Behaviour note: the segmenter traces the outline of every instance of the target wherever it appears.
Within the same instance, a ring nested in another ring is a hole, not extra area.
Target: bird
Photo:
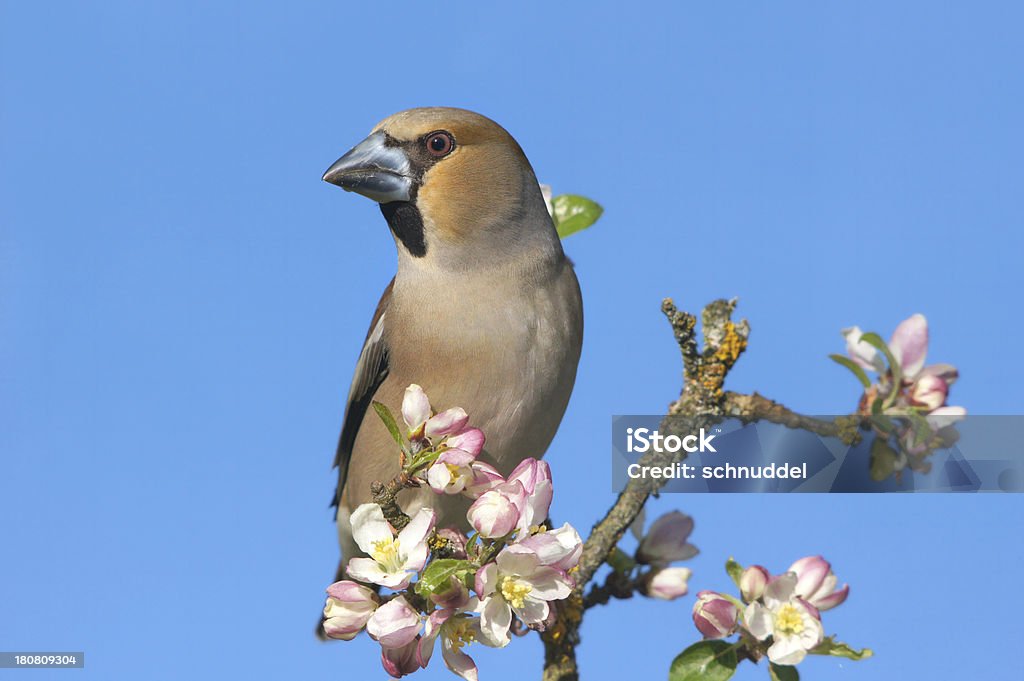
[[[566,256],[533,169],[519,143],[502,127],[483,115],[459,108],[427,107],[398,112],[377,124],[368,136],[330,166],[322,180],[377,202],[397,246],[397,270],[377,305],[355,366],[334,461],[338,476],[333,502],[342,557],[335,578],[344,579],[346,561],[361,554],[352,537],[349,516],[358,505],[372,501],[371,482],[390,480],[401,471],[394,439],[370,406],[376,400],[398,414],[405,389],[413,383],[423,387],[435,409],[462,406],[487,437],[481,458],[507,476],[522,459],[544,455],[563,417],[575,382],[583,337],[583,302],[573,264]],[[403,491],[398,500],[407,513],[429,505],[437,511],[437,527],[469,528],[465,516],[468,502],[458,496],[438,495],[425,487]]]

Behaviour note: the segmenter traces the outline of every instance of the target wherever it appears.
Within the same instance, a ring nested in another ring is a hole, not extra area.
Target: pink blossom
[[[724,638],[735,632],[737,625],[739,611],[734,603],[719,593],[705,590],[698,592],[692,615],[694,623],[705,639],[715,639]]]
[[[672,511],[657,518],[640,543],[636,553],[637,561],[644,564],[666,565],[673,562],[689,559],[698,554],[698,549],[687,541],[694,527],[693,519],[679,511]]]
[[[343,580],[333,584],[327,588],[328,597],[325,604],[323,630],[328,637],[341,640],[351,640],[362,630],[378,606],[379,598],[371,589],[351,581]]]
[[[820,611],[828,610],[837,606],[847,599],[850,587],[846,585],[836,591],[837,579],[831,569],[830,563],[820,555],[805,557],[796,561],[790,567],[788,572],[793,573],[797,579],[794,590],[796,596],[805,600]]]

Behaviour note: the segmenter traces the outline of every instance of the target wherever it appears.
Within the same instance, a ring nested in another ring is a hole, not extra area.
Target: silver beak
[[[346,190],[356,192],[382,204],[398,201],[410,201],[412,192],[411,165],[405,153],[399,148],[386,145],[385,133],[377,132],[369,136],[336,161],[324,174],[322,179]]]

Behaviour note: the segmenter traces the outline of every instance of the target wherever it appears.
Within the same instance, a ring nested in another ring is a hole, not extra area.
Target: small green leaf
[[[739,589],[741,579],[744,569],[734,558],[730,557],[725,564],[726,571]]]
[[[373,401],[372,405],[377,414],[383,422],[396,443],[400,448],[403,447],[403,440],[401,432],[394,417],[388,407],[379,401]]]
[[[636,564],[634,559],[616,546],[606,562],[617,572],[625,575],[632,571]]]
[[[872,444],[870,452],[870,471],[871,478],[877,482],[885,480],[895,472],[895,466],[898,455],[883,437],[876,437]]]
[[[830,354],[829,356],[832,360],[851,371],[858,379],[864,388],[870,387],[871,383],[864,369],[858,365],[852,360],[844,356],[836,354]]]
[[[857,661],[869,658],[873,655],[873,651],[869,648],[865,648],[859,651],[844,643],[836,641],[834,636],[830,636],[809,651],[810,654],[835,656]]]
[[[599,219],[603,212],[603,208],[595,202],[583,196],[566,194],[557,196],[552,199],[553,213],[553,218],[559,237],[563,239],[592,225]]]
[[[912,446],[917,447],[928,442],[932,439],[933,433],[932,429],[925,417],[915,410],[910,410],[907,414],[907,418],[913,428],[914,436],[913,434]]]
[[[886,400],[885,405],[887,407],[892,405],[899,393],[900,388],[902,384],[902,378],[901,367],[892,354],[888,346],[877,333],[870,332],[862,335],[861,340],[868,343],[881,351],[886,357],[892,377],[892,389]]]
[[[431,562],[423,572],[416,585],[416,591],[422,595],[426,596],[448,588],[452,577],[463,580],[467,574],[475,572],[476,568],[470,561],[458,559],[438,559]]]
[[[771,681],[799,681],[799,674],[796,666],[777,665],[773,663],[769,663],[769,672]]]
[[[669,681],[725,681],[734,675],[738,662],[735,647],[726,641],[712,640],[695,643],[688,647],[673,660],[669,673]]]

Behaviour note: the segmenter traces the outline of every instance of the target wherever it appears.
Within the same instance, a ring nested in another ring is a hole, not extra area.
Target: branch
[[[848,445],[856,444],[863,438],[859,429],[861,419],[856,416],[839,417],[832,421],[827,421],[806,416],[792,411],[783,405],[758,394],[747,395],[731,392],[725,392],[724,408],[727,415],[737,418],[745,424],[762,420],[796,429],[802,429],[824,437],[838,438]]]
[[[672,405],[661,427],[665,432],[681,435],[711,426],[724,416],[722,387],[726,376],[746,347],[750,329],[746,321],[733,323],[730,317],[737,301],[718,300],[707,306],[702,315],[704,350],[698,353],[695,337],[696,317],[678,310],[670,299],[665,299],[661,308],[671,325],[682,355],[684,367],[684,383],[680,398]],[[578,568],[574,574],[577,586],[554,626],[542,634],[545,647],[544,681],[573,681],[579,678],[575,654],[584,604],[583,591],[599,567],[603,564],[652,494],[656,493],[666,481],[661,479],[631,479],[604,518],[595,525],[585,544]],[[686,452],[669,453],[651,450],[640,459],[642,466],[667,466],[682,460]]]

